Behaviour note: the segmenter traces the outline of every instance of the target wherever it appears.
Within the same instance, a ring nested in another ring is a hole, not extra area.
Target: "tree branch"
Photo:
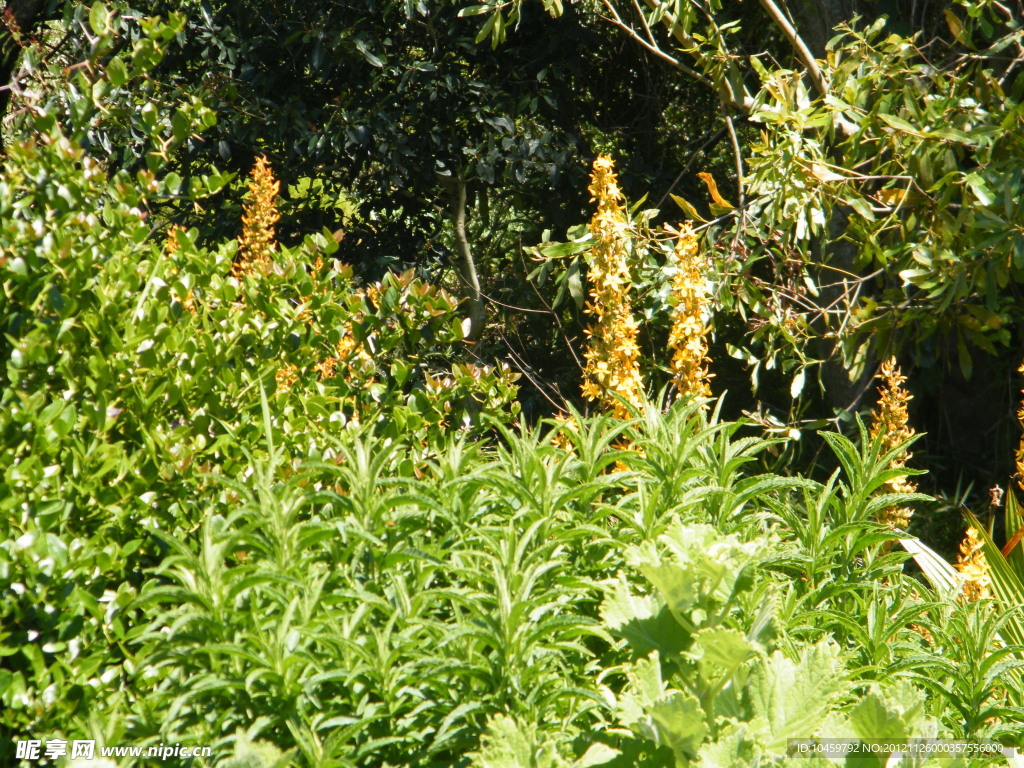
[[[825,98],[828,94],[828,87],[816,60],[806,44],[797,31],[775,3],[771,0],[759,0],[762,6],[787,38],[796,51],[798,56],[807,68],[810,76],[821,97]]]
[[[451,219],[453,225],[457,249],[462,260],[460,274],[468,290],[468,299],[470,307],[470,326],[465,340],[474,341],[481,335],[485,318],[483,302],[479,280],[468,238],[466,227],[467,183],[461,175],[449,181],[449,187],[452,199]]]

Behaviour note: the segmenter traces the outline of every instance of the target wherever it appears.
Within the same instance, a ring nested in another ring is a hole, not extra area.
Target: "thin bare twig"
[[[609,0],[602,0],[602,4],[612,16],[602,16],[605,20],[622,30],[632,39],[656,56],[662,59],[678,70],[683,72],[710,88],[714,89],[714,85],[711,80],[664,51],[655,43],[646,41],[632,26],[625,23]]]
[[[738,203],[741,211],[745,204],[744,169],[741,149],[735,129],[733,119],[727,115],[724,118],[732,146],[734,155],[735,167],[737,175]]]

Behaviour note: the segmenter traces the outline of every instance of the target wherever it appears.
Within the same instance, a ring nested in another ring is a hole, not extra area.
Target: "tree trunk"
[[[472,341],[478,339],[482,333],[485,316],[480,285],[466,230],[467,183],[461,175],[450,182],[452,201],[451,215],[457,247],[461,260],[459,271],[463,283],[466,289],[470,312],[470,324],[466,339]]]

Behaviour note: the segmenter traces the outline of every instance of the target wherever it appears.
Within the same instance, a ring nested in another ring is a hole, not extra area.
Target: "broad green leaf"
[[[686,760],[694,758],[707,731],[703,712],[696,698],[677,691],[673,691],[649,705],[647,711],[656,726],[659,743],[669,746],[675,755],[678,763],[685,764]]]
[[[716,741],[703,745],[700,750],[697,764],[698,768],[748,768],[759,763],[760,751],[755,740],[748,734],[745,724],[731,723],[722,730]]]
[[[823,640],[815,645],[802,648],[798,662],[793,662],[778,650],[754,668],[748,681],[747,688],[753,715],[764,723],[767,731],[765,742],[770,751],[784,753],[788,739],[806,738],[813,734],[829,710],[832,697],[844,688],[838,647]]]
[[[115,57],[107,66],[107,75],[112,86],[116,88],[121,86],[127,81],[128,77],[127,67],[122,59]]]
[[[610,762],[621,755],[621,751],[602,743],[596,743],[591,745],[580,759],[573,763],[573,768],[594,768]]]
[[[694,636],[694,645],[690,655],[697,659],[703,676],[707,681],[724,674],[729,675],[745,661],[756,649],[739,630],[719,627],[699,629]]]
[[[601,617],[609,630],[625,638],[635,652],[642,656],[656,650],[666,654],[680,653],[689,645],[689,636],[670,611],[653,597],[632,595],[626,580],[620,578],[606,587],[606,596],[600,608]]]
[[[965,181],[977,199],[982,205],[987,206],[991,205],[995,200],[995,196],[985,179],[976,172],[966,174]]]
[[[875,685],[848,714],[849,722],[856,736],[863,740],[903,741],[913,738],[933,738],[937,732],[937,725],[927,718],[925,694],[906,680],[899,680],[883,689]]]
[[[93,32],[98,35],[103,35],[108,32],[108,28],[110,23],[110,13],[102,2],[95,2],[91,8],[89,14],[89,25]]]
[[[506,715],[498,715],[488,723],[487,733],[483,736],[481,749],[474,763],[481,768],[558,768],[565,764],[557,756],[554,745],[539,743],[536,728]]]

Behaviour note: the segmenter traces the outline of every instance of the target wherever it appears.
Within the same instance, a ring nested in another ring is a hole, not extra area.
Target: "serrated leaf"
[[[655,702],[647,710],[657,729],[658,742],[671,748],[679,764],[696,756],[707,730],[704,720],[704,714],[697,699],[693,696],[688,696],[679,691],[674,691]]]
[[[625,580],[619,580],[606,587],[606,596],[601,606],[600,613],[603,621],[612,632],[624,638],[637,653],[644,655],[656,650],[666,654],[682,652],[690,639],[670,612],[653,597],[632,595]]]
[[[909,681],[900,680],[884,689],[873,687],[848,714],[849,723],[858,738],[899,742],[913,738],[934,737],[934,725],[928,721],[924,693],[915,688]]]
[[[717,741],[705,745],[701,748],[697,764],[698,768],[746,768],[760,763],[755,741],[748,735],[746,725],[738,723],[731,723],[721,731]]]
[[[499,715],[490,721],[487,731],[482,740],[482,748],[473,763],[481,768],[557,768],[565,763],[558,759],[553,745],[539,742],[536,728],[506,715]]]
[[[803,648],[798,662],[793,662],[778,651],[753,669],[749,678],[747,688],[754,718],[762,718],[767,725],[766,748],[777,753],[784,753],[788,738],[805,738],[816,730],[829,710],[830,701],[843,687],[838,647],[823,640],[814,646]]]
[[[719,627],[701,629],[694,634],[694,646],[690,655],[697,659],[702,675],[708,680],[724,675],[729,675],[745,661],[756,649],[739,630]]]

